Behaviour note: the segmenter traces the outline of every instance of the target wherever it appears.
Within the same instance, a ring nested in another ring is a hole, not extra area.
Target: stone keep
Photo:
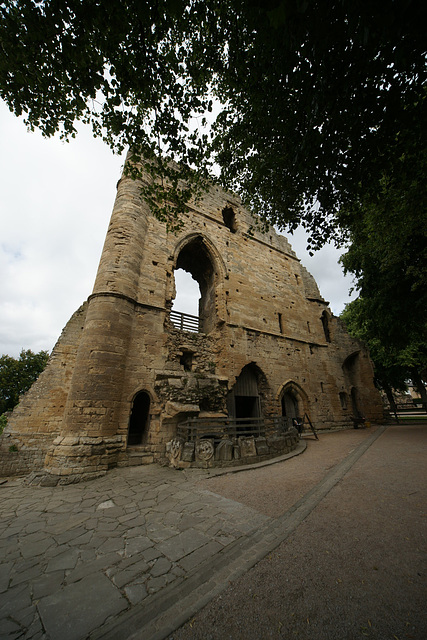
[[[178,233],[168,233],[163,223],[154,218],[141,195],[140,182],[124,175],[118,184],[117,195],[92,294],[68,322],[54,348],[45,371],[15,409],[2,436],[0,464],[1,474],[24,473],[44,468],[44,476],[63,483],[104,473],[108,468],[165,459],[166,444],[174,438],[178,424],[189,417],[224,416],[296,417],[307,413],[317,429],[351,426],[351,417],[363,414],[368,420],[382,420],[382,403],[373,383],[373,369],[367,352],[360,343],[349,337],[339,319],[332,315],[314,280],[296,256],[286,238],[272,230],[261,232],[236,196],[214,186],[182,216],[183,225]],[[174,271],[182,267],[200,284],[199,333],[179,329],[172,321],[171,311],[175,293]]]

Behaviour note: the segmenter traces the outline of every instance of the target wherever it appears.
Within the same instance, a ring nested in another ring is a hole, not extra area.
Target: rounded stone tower
[[[69,476],[85,474],[98,474],[117,464],[118,455],[126,446],[126,433],[121,433],[118,428],[123,383],[135,306],[138,294],[139,279],[146,238],[149,210],[141,198],[139,182],[125,176],[119,181],[116,198],[92,294],[88,300],[87,311],[65,408],[61,430],[47,454],[45,462],[45,471],[56,476]]]

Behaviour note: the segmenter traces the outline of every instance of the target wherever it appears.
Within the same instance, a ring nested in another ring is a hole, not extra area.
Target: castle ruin
[[[306,414],[318,430],[353,426],[352,418],[362,415],[373,422],[382,420],[381,398],[374,386],[372,365],[364,346],[349,336],[338,318],[332,315],[314,280],[296,256],[286,238],[272,230],[261,232],[236,196],[214,186],[182,215],[182,226],[178,233],[168,233],[164,223],[154,218],[141,194],[140,182],[124,175],[118,183],[117,195],[92,294],[68,322],[52,352],[46,369],[15,409],[2,436],[0,460],[1,475],[34,473],[44,484],[68,483],[105,473],[110,467],[170,460],[175,466],[223,464],[267,457],[294,448],[297,439],[291,423]],[[175,293],[174,271],[181,268],[190,273],[200,286],[199,315],[195,318],[172,310]]]

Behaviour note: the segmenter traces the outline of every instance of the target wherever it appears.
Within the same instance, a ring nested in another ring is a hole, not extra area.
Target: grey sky
[[[0,300],[0,354],[18,355],[22,348],[51,350],[70,316],[91,293],[114,201],[117,181],[120,177],[123,159],[113,155],[103,142],[92,138],[90,130],[83,127],[75,140],[63,144],[58,138],[46,140],[37,132],[28,134],[23,123],[9,112],[4,103],[0,102],[0,271],[1,277]],[[306,254],[304,233],[300,231],[288,238],[298,256],[316,279],[322,294],[331,304],[332,311],[338,315],[347,301],[351,280],[345,279],[337,262],[339,252],[328,246],[311,258]],[[195,313],[185,300],[176,302],[180,310]]]

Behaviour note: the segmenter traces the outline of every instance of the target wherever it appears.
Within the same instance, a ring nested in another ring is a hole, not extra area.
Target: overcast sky
[[[92,138],[90,130],[82,127],[76,139],[66,144],[55,138],[46,140],[37,132],[29,134],[21,120],[12,115],[0,100],[0,277],[0,355],[6,353],[16,357],[22,348],[38,351],[42,349],[51,350],[70,316],[91,293],[114,201],[117,182],[121,174],[123,159],[113,155],[105,144]],[[303,263],[315,277],[324,298],[330,302],[332,310],[337,316],[349,300],[350,278],[345,278],[337,262],[338,253],[333,247],[325,247],[311,259],[305,250],[305,238],[303,230],[289,237],[292,246]],[[186,302],[184,295],[177,305],[178,310],[195,313],[196,307]]]

